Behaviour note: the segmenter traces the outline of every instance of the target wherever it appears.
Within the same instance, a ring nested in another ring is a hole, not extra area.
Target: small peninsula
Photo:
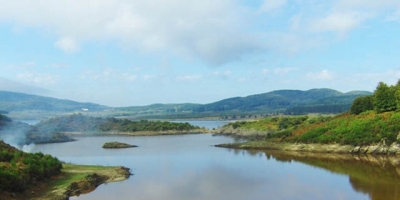
[[[131,148],[138,147],[138,146],[125,143],[120,143],[122,142],[113,141],[115,142],[106,142],[102,147],[102,148],[109,149],[127,148]]]
[[[122,181],[130,177],[130,169],[122,166],[92,166],[68,164],[63,163],[56,158],[49,155],[45,155],[41,153],[25,153],[0,140],[0,199],[20,200],[21,199],[34,199],[38,200],[47,199],[58,199],[65,200],[72,196],[76,196],[93,191],[98,186],[104,183]]]

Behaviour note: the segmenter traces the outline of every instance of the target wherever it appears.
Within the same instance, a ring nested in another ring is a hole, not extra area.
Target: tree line
[[[392,85],[390,86],[383,82],[379,82],[379,83],[372,95],[364,96],[356,98],[350,108],[350,113],[357,115],[361,113],[369,110],[373,110],[377,113],[381,113],[393,111],[400,111],[400,79],[396,85]]]

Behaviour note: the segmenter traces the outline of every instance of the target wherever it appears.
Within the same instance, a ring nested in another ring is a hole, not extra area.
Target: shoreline
[[[378,155],[391,155],[400,156],[400,145],[395,142],[389,146],[382,142],[375,144],[368,145],[362,146],[344,145],[336,144],[315,144],[293,143],[280,143],[268,141],[250,141],[252,142],[239,143],[221,144],[215,145],[215,147],[228,148],[234,149],[255,150],[270,150],[293,151],[302,152],[325,153],[348,154],[357,154],[361,155],[365,154]]]
[[[66,135],[71,136],[152,136],[173,135],[177,135],[198,134],[209,134],[213,132],[207,129],[194,129],[196,130],[182,131],[171,130],[169,131],[146,131],[128,132],[114,131],[100,132],[102,131],[96,132],[64,132]]]
[[[89,193],[93,191],[100,185],[106,183],[123,181],[127,179],[131,176],[130,169],[122,166],[106,166],[84,165],[76,165],[63,163],[63,168],[61,174],[53,177],[43,182],[34,184],[29,187],[22,193],[9,193],[7,192],[0,195],[0,199],[2,197],[12,200],[20,200],[24,199],[39,200],[46,200],[50,199],[55,200],[68,200],[72,196],[77,196]]]

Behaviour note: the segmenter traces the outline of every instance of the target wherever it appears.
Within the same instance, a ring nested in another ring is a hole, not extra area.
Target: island
[[[113,142],[106,142],[102,147],[102,148],[109,149],[125,148],[132,148],[137,147],[139,146],[123,143],[115,141]]]

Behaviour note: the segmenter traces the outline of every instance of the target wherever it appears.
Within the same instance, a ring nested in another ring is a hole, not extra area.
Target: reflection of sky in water
[[[334,174],[322,169],[295,162],[279,162],[274,159],[267,159],[264,153],[250,153],[246,151],[215,148],[210,145],[221,143],[232,142],[232,139],[223,137],[213,137],[209,135],[189,135],[185,136],[135,137],[108,137],[82,138],[77,142],[58,144],[38,145],[37,149],[58,156],[63,161],[86,164],[123,165],[131,168],[134,175],[126,181],[102,185],[93,192],[73,199],[131,199],[140,200],[163,199],[228,199],[232,200],[247,199],[369,199],[366,195],[354,191],[349,183],[347,176]],[[115,140],[139,145],[139,148],[112,150],[105,150],[100,147],[104,142]]]

